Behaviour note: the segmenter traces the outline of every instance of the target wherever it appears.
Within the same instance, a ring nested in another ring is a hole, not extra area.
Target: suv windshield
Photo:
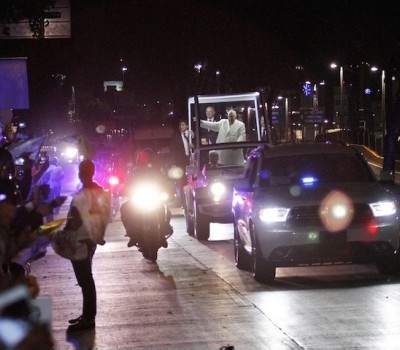
[[[302,184],[304,185],[316,183],[333,183],[366,182],[373,181],[373,177],[367,166],[363,160],[357,156],[352,154],[309,154],[305,155],[297,155],[269,158],[264,158],[260,175],[260,187],[277,186],[281,186],[295,184]]]

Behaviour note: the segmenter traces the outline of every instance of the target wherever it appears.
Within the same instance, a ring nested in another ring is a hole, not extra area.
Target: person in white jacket
[[[210,122],[201,120],[199,125],[203,128],[219,132],[215,143],[222,143],[241,142],[246,141],[246,133],[245,124],[241,121],[237,120],[237,113],[233,109],[228,111],[227,119],[222,119],[218,121],[214,122]],[[236,149],[218,150],[220,164],[225,165],[244,165],[244,160],[243,149],[240,148]]]

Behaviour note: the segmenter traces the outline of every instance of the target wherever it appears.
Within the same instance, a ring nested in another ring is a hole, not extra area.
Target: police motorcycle
[[[167,204],[170,198],[170,190],[164,174],[152,164],[153,152],[149,149],[140,150],[136,155],[136,169],[131,175],[131,179],[127,180],[126,184],[121,193],[127,197],[127,201],[122,204],[120,209],[122,221],[126,230],[126,234],[130,239],[128,243],[128,247],[136,246],[145,258],[155,262],[158,257],[158,250],[162,247],[167,248],[168,245],[167,240],[173,233],[173,229],[170,223],[171,214]]]

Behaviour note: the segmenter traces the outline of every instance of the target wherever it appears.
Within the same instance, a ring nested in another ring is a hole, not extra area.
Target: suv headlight
[[[264,208],[260,210],[259,215],[260,219],[264,222],[268,223],[281,222],[285,222],[289,213],[289,209],[287,208],[278,207],[274,208]]]
[[[211,184],[210,188],[210,192],[214,201],[217,202],[219,202],[224,196],[227,190],[225,185],[224,184],[220,182],[216,182],[216,183]]]
[[[383,202],[370,203],[369,205],[371,209],[373,214],[375,217],[379,217],[393,215],[395,214],[397,210],[395,201],[381,201]]]

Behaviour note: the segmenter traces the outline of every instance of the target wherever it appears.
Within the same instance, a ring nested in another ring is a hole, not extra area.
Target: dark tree
[[[33,37],[38,38],[43,38],[44,28],[48,23],[45,18],[45,12],[55,7],[55,0],[37,0],[33,1],[19,0],[0,0],[0,22],[6,23],[17,23],[23,20],[28,20]]]

